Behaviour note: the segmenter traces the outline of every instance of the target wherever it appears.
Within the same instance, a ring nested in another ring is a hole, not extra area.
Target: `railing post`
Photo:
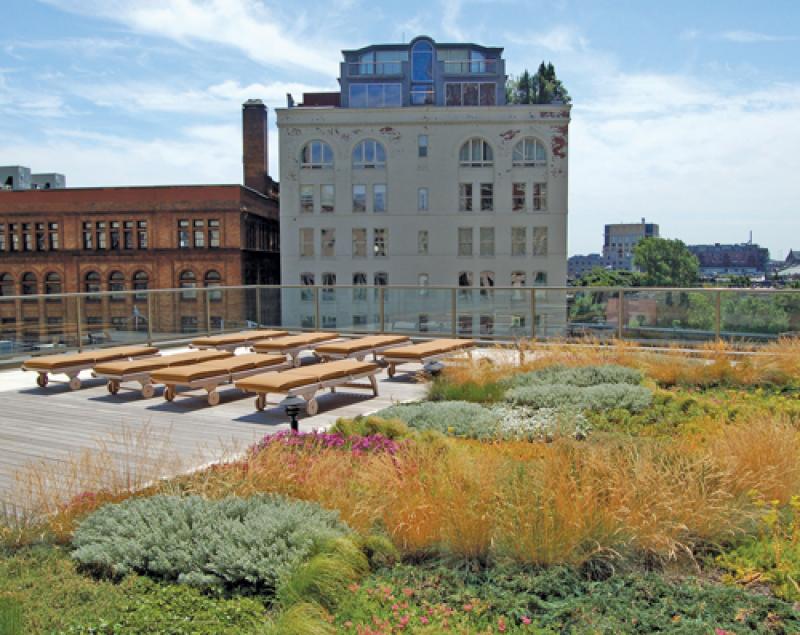
[[[721,340],[721,291],[717,289],[716,293],[715,304],[715,336],[716,340]]]
[[[211,315],[210,298],[210,294],[207,287],[204,292],[205,298],[205,312],[207,331],[207,333],[210,337],[211,331]]]
[[[617,336],[619,340],[623,340],[624,330],[624,291],[621,287],[618,292],[618,331]]]
[[[315,321],[315,330],[319,330],[321,328],[320,319],[320,289],[317,285],[313,287],[314,293],[314,299]]]
[[[262,323],[261,316],[261,287],[257,284],[255,288],[256,296],[256,328],[260,327]]]
[[[76,324],[77,344],[78,352],[82,352],[82,332],[81,301],[81,295],[75,296],[76,304]]]
[[[451,288],[451,333],[454,338],[457,336],[457,292],[456,288]]]
[[[379,333],[384,335],[385,331],[385,291],[384,286],[380,286],[379,289],[378,299],[379,301]]]
[[[153,293],[150,289],[146,293],[147,303],[146,307],[147,313],[147,342],[148,346],[152,346],[153,340],[152,317],[152,297]]]
[[[536,289],[532,287],[530,289],[530,301],[531,323],[531,338],[534,339],[536,338]]]

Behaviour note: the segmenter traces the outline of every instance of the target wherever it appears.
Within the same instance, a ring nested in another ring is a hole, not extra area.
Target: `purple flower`
[[[279,432],[266,436],[253,446],[252,450],[254,454],[276,444],[288,447],[309,450],[339,449],[350,452],[356,456],[368,453],[387,453],[394,456],[400,448],[401,444],[381,434],[344,436],[340,433],[316,432],[296,432],[289,430]]]

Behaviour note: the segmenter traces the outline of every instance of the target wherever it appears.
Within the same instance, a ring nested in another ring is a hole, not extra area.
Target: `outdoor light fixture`
[[[444,369],[444,365],[441,361],[437,360],[433,360],[428,362],[424,366],[424,372],[432,376],[438,375]]]
[[[295,432],[299,431],[297,417],[301,409],[305,407],[306,402],[301,398],[295,395],[287,397],[280,402],[279,406],[284,408],[287,415],[290,419],[291,430]]]

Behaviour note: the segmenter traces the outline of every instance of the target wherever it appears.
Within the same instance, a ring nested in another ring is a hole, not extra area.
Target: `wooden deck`
[[[163,400],[161,387],[152,399],[143,399],[137,390],[126,390],[125,385],[117,396],[110,396],[101,380],[93,380],[87,372],[81,375],[85,387],[73,392],[64,384],[51,383],[45,390],[35,386],[35,374],[16,371],[0,371],[0,501],[19,501],[19,492],[15,491],[15,473],[29,464],[45,459],[63,464],[65,470],[69,469],[68,459],[83,451],[97,448],[100,440],[118,461],[130,461],[131,448],[118,440],[123,429],[132,435],[145,431],[152,444],[166,448],[172,456],[179,458],[184,469],[220,459],[225,450],[242,449],[265,435],[288,428],[288,418],[281,409],[269,406],[264,412],[256,412],[252,395],[246,396],[231,386],[220,387],[221,403],[214,407],[207,406],[204,390],[195,392],[196,397],[179,396],[171,403]],[[350,417],[375,411],[396,402],[423,397],[425,386],[414,381],[411,375],[400,375],[391,380],[383,372],[379,378],[379,396],[374,398],[369,390],[340,389],[335,393],[319,394],[320,413],[314,417],[300,416],[301,431],[328,427],[339,417]],[[164,476],[171,468],[164,464]]]

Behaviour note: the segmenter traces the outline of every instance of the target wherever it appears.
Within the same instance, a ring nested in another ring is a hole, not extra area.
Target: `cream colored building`
[[[323,328],[355,329],[418,330],[449,332],[454,294],[437,286],[461,286],[456,297],[459,333],[476,335],[530,329],[530,294],[515,289],[566,285],[568,176],[567,155],[569,105],[506,105],[497,80],[499,105],[413,104],[414,92],[399,106],[363,107],[313,104],[326,101],[325,95],[307,95],[303,105],[276,110],[280,139],[281,229],[281,278],[284,285],[324,285],[317,298],[301,289],[283,295],[284,322],[312,327],[318,316]],[[563,327],[563,296],[558,300],[548,299],[548,331]],[[387,291],[384,303],[379,302],[381,290],[354,287],[388,285],[414,288]],[[451,82],[433,83],[431,90],[455,95]],[[409,46],[411,59],[401,59],[403,76],[414,59],[414,41]],[[462,66],[459,71],[487,71],[486,67]],[[468,83],[461,81],[463,98],[467,100]]]

